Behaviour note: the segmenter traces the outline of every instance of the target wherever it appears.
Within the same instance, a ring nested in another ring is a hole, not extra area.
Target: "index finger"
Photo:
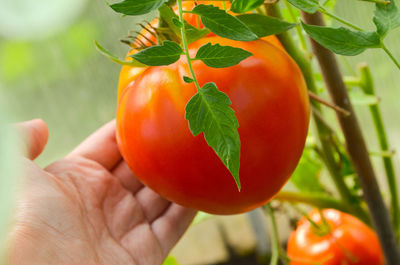
[[[74,157],[80,156],[97,162],[110,171],[122,158],[117,144],[116,137],[116,124],[115,119],[103,126],[91,135],[74,149],[67,157],[71,158]]]

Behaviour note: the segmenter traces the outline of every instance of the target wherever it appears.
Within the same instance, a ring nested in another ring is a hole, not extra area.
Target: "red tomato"
[[[292,260],[291,265],[305,265],[318,263],[324,265],[341,265],[345,264],[352,265],[383,265],[384,261],[383,254],[377,236],[373,230],[353,216],[333,209],[326,209],[321,211],[329,226],[329,230],[325,234],[319,235],[315,228],[304,216],[299,222],[297,229],[293,231],[289,239],[287,249],[288,255]],[[309,217],[315,222],[320,225],[323,223],[319,212],[315,209],[310,212]]]
[[[309,104],[305,82],[299,68],[286,53],[265,41],[239,42],[216,37],[210,37],[197,41],[189,47],[192,57],[199,48],[208,42],[242,48],[255,54],[235,66],[222,69],[215,69],[208,67],[200,61],[193,61],[194,70],[201,86],[208,82],[215,82],[220,90],[229,95],[240,125],[239,130],[241,142],[241,160],[240,177],[243,191],[239,192],[232,176],[215,153],[207,144],[202,133],[194,138],[188,127],[188,122],[184,117],[186,104],[196,92],[195,85],[183,82],[182,75],[190,76],[184,55],[173,65],[147,68],[134,82],[129,83],[120,101],[117,113],[117,139],[124,158],[137,177],[145,184],[164,197],[184,206],[216,214],[233,214],[248,211],[262,205],[276,194],[285,183],[295,168],[302,153],[307,133],[309,120]]]

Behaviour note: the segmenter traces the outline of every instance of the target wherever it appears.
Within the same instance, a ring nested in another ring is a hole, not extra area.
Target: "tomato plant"
[[[400,13],[394,0],[363,0],[365,5],[373,3],[376,8],[372,19],[377,29],[368,31],[334,14],[335,1],[296,0],[278,1],[246,0],[218,1],[148,0],[124,0],[110,6],[117,12],[126,15],[138,16],[157,10],[158,18],[145,26],[141,34],[124,42],[130,44],[130,50],[125,60],[117,58],[99,46],[100,51],[113,60],[124,65],[120,75],[117,117],[117,133],[119,145],[124,158],[140,180],[163,196],[185,206],[217,214],[227,214],[243,212],[262,205],[273,198],[278,201],[292,203],[304,203],[320,208],[333,208],[350,213],[375,229],[377,234],[352,216],[332,210],[323,211],[327,224],[316,224],[323,230],[313,229],[303,219],[292,236],[289,251],[293,264],[302,259],[329,264],[383,264],[382,251],[388,264],[400,265],[400,207],[393,161],[373,82],[372,73],[364,64],[350,77],[344,78],[335,55],[346,56],[358,55],[368,49],[382,49],[400,70],[400,63],[385,44],[385,38],[390,31],[400,26]],[[361,91],[375,126],[390,193],[390,214],[379,190],[369,151],[352,104],[352,93],[357,89]],[[310,136],[302,159],[292,178],[292,183],[298,191],[279,191],[294,171],[303,150],[307,134]],[[275,223],[272,265],[280,260],[289,262],[281,252]],[[325,106],[336,112],[338,124],[325,114]],[[342,23],[343,27],[325,26],[326,18]],[[315,131],[308,131],[309,111],[315,124]],[[330,176],[334,188],[319,180]],[[272,221],[274,209],[269,203],[266,207]],[[371,241],[371,247],[357,245],[361,240]],[[311,219],[319,223],[318,215],[312,212]],[[322,99],[327,93],[332,101]],[[313,99],[311,109],[307,97]],[[366,263],[364,256],[374,263]],[[309,242],[308,247],[300,242]],[[311,37],[308,43],[305,36]]]
[[[313,264],[336,265],[346,264],[351,265],[380,265],[384,264],[383,254],[377,237],[375,233],[372,229],[356,218],[348,214],[332,209],[326,209],[320,212],[316,208],[309,213],[308,218],[303,217],[299,222],[296,230],[291,233],[288,243],[287,250],[287,254],[292,261],[290,265],[303,265],[313,263]]]
[[[195,93],[195,85],[185,83],[180,76],[189,74],[187,63],[184,57],[173,65],[148,68],[134,83],[127,87],[118,107],[117,122],[119,145],[125,159],[139,179],[160,194],[182,205],[213,213],[229,214],[247,211],[263,204],[279,191],[296,166],[303,149],[307,133],[309,117],[309,106],[305,84],[300,71],[293,61],[282,51],[265,41],[237,42],[217,37],[210,37],[199,40],[190,46],[190,52],[194,53],[198,48],[207,43],[218,43],[242,48],[253,53],[253,56],[230,68],[213,69],[198,61],[192,63],[200,84],[204,84],[209,80],[213,80],[219,88],[230,97],[240,125],[239,132],[242,143],[240,175],[243,189],[239,192],[230,174],[213,151],[208,146],[203,136],[192,136],[184,116],[186,104]]]

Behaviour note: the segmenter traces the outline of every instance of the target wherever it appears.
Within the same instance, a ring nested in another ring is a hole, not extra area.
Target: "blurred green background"
[[[26,120],[39,117],[46,121],[50,130],[50,136],[48,145],[42,156],[38,159],[38,163],[43,165],[63,156],[95,129],[113,118],[115,113],[118,76],[120,66],[111,62],[98,53],[95,49],[93,41],[98,40],[101,44],[122,56],[127,52],[128,46],[121,44],[118,40],[125,36],[129,30],[136,28],[136,20],[129,17],[123,18],[111,10],[104,1],[74,1],[64,0],[42,1],[20,0],[13,1],[7,0],[0,0],[0,17],[4,12],[8,12],[9,16],[0,18],[0,25],[6,22],[9,27],[3,31],[4,27],[0,26],[0,96],[5,99],[9,111],[15,121]],[[70,10],[69,5],[77,5],[76,9]],[[21,9],[21,5],[30,7]],[[36,10],[41,10],[36,13],[31,14]],[[46,2],[53,3],[46,6]]]
[[[122,17],[111,10],[104,1],[86,0],[0,0],[0,99],[2,111],[0,116],[6,116],[13,122],[38,118],[45,120],[50,130],[49,142],[44,154],[36,161],[43,166],[64,156],[93,131],[114,117],[116,108],[117,86],[120,66],[109,61],[95,50],[93,41],[98,40],[102,45],[122,57],[129,49],[118,40],[127,35],[128,31],[137,28],[136,23],[144,18]],[[348,75],[355,71],[357,63],[364,61],[369,63],[374,74],[377,92],[381,99],[381,107],[391,144],[394,149],[400,150],[400,139],[399,135],[400,123],[400,72],[381,50],[370,50],[359,56],[348,58],[349,66],[341,59],[344,74]],[[366,29],[374,29],[372,18],[374,6],[370,3],[361,2],[356,0],[337,0],[336,13],[361,26]],[[357,109],[362,127],[371,151],[379,150],[367,107],[359,105]],[[400,29],[396,29],[388,36],[386,43],[396,58],[400,59]],[[373,157],[382,187],[386,188],[381,162],[378,157]],[[9,187],[4,174],[0,178],[0,194]],[[326,110],[331,116],[330,121],[337,126],[332,110]],[[399,156],[395,155],[394,160],[399,173]],[[5,156],[0,154],[1,161],[9,155],[8,151]],[[1,130],[2,137],[5,131]]]

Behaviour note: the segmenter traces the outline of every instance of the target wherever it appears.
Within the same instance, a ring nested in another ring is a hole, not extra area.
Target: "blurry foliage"
[[[81,15],[82,9],[86,4],[88,0],[12,0],[0,0],[0,35],[15,39],[24,39],[43,38],[51,35],[58,31],[67,27],[75,20],[77,16]]]
[[[1,69],[0,74],[2,79],[7,82],[11,82],[15,81],[22,76],[32,71],[35,65],[34,60],[34,54],[30,43],[24,42],[13,42],[11,41],[3,43],[0,47],[0,63]]]
[[[44,72],[47,80],[58,79],[60,74],[58,70],[54,71],[52,68],[55,63],[62,63],[66,65],[64,67],[71,71],[78,69],[82,67],[82,63],[90,58],[95,52],[92,43],[95,38],[99,36],[98,30],[92,21],[84,20],[74,25],[62,34],[53,38],[48,39],[44,44],[42,41],[35,42],[21,41],[4,41],[0,47],[0,78],[8,85],[18,84],[24,78],[28,78],[37,75],[41,76]],[[51,47],[56,45],[60,56],[63,61],[57,62],[52,54],[46,54],[46,47]]]
[[[163,265],[179,265],[177,261],[174,257],[170,256],[169,255],[165,261],[164,261]]]
[[[323,186],[320,182],[319,177],[320,179],[320,173],[322,170],[323,166],[322,162],[316,153],[313,149],[309,147],[309,148],[305,149],[298,165],[295,171],[290,179],[293,184],[301,191],[306,192],[325,192]]]
[[[128,31],[138,27],[136,23],[141,21],[135,18],[117,16],[103,1],[89,1],[85,9],[70,27],[52,36],[29,40],[0,39],[0,96],[5,98],[16,120],[25,120],[39,117],[44,119],[48,124],[50,131],[49,143],[44,153],[38,160],[39,164],[44,165],[68,153],[72,148],[100,126],[113,118],[115,114],[118,77],[120,66],[111,62],[98,53],[94,47],[94,39],[100,41],[103,45],[122,57],[128,51],[129,47],[121,43],[119,39],[127,35]]]

